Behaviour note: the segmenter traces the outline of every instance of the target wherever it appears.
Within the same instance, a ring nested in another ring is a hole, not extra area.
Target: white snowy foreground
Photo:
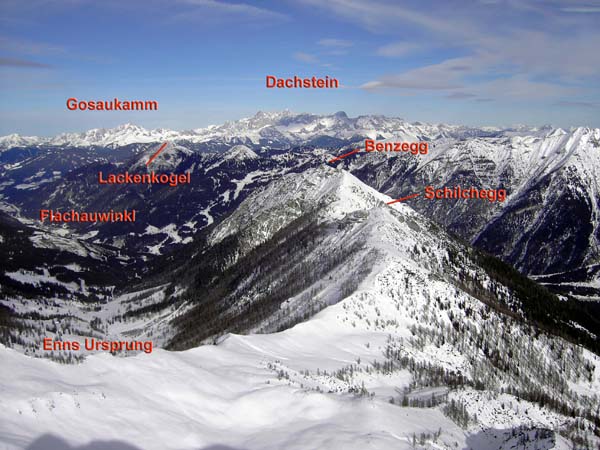
[[[0,347],[0,449],[201,449],[205,450],[282,449],[412,449],[412,434],[443,432],[435,444],[430,438],[424,448],[483,448],[487,441],[471,437],[435,408],[408,408],[390,404],[378,395],[372,398],[346,393],[318,393],[295,385],[269,368],[268,363],[279,361],[289,370],[329,371],[353,363],[357,354],[365,361],[379,359],[386,339],[385,333],[358,331],[342,324],[332,329],[335,317],[342,313],[343,302],[321,312],[313,319],[284,332],[270,335],[231,336],[216,346],[206,346],[183,352],[170,352],[158,349],[152,353],[126,358],[113,357],[109,354],[94,354],[78,365],[63,365],[47,360],[30,358],[5,347]],[[407,372],[405,377],[397,375],[364,379],[368,389],[379,394],[405,384],[410,376]]]
[[[63,365],[47,360],[30,358],[1,346],[0,449],[26,448],[37,439],[44,445],[30,448],[67,448],[65,442],[76,448],[94,441],[115,441],[107,446],[82,448],[205,449],[306,449],[329,448],[359,449],[408,448],[412,433],[444,431],[441,440],[465,444],[464,432],[436,410],[397,407],[386,402],[347,394],[319,393],[288,385],[286,379],[278,380],[277,373],[267,367],[267,361],[281,360],[289,367],[329,370],[354,362],[354,355],[362,354],[364,359],[380,357],[384,334],[349,334],[348,330],[337,330],[338,337],[325,342],[321,339],[329,322],[321,316],[277,335],[231,336],[218,346],[206,346],[178,353],[161,350],[128,358],[117,358],[107,354],[92,355],[81,365]],[[334,306],[320,316],[336,314]]]

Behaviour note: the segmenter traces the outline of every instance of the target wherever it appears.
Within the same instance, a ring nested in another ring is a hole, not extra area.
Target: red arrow
[[[414,198],[420,196],[420,193],[415,193],[417,194],[414,194],[404,197],[388,202],[386,203],[389,205],[406,200]]]
[[[158,150],[158,151],[154,153],[148,161],[147,160],[146,166],[149,166],[153,161],[164,149],[167,146],[168,142],[166,142],[161,145],[161,146]]]
[[[330,160],[329,163],[332,163],[345,158],[349,156],[360,152],[360,149],[357,149],[350,152],[336,157]]]

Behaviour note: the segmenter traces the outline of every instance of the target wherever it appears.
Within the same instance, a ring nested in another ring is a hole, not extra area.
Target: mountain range
[[[122,233],[136,232],[138,238],[151,226],[149,234],[168,226],[172,233],[160,232],[149,238],[136,239],[138,250],[159,251],[157,246],[177,244],[230,211],[253,189],[289,171],[298,171],[323,164],[327,159],[353,147],[364,148],[364,138],[391,141],[427,141],[431,147],[428,155],[361,153],[336,163],[369,185],[393,197],[422,192],[425,186],[471,186],[488,189],[507,189],[507,202],[427,201],[423,197],[410,201],[413,207],[451,232],[513,265],[522,272],[561,292],[584,298],[599,299],[598,284],[598,178],[600,146],[599,129],[579,128],[570,130],[520,127],[504,129],[410,123],[401,119],[372,116],[349,118],[343,111],[330,116],[284,113],[259,113],[250,118],[186,132],[148,130],[132,125],[47,138],[27,138],[13,135],[0,138],[1,193],[6,202],[21,209],[24,217],[35,218],[42,206],[58,209],[72,207],[86,208],[91,204],[167,210],[165,214],[151,216],[149,210],[144,220],[124,229]],[[145,171],[144,162],[162,141],[172,143],[154,170],[190,171],[195,179],[193,185],[169,194],[167,189],[152,187],[99,187],[95,181],[98,171]],[[128,240],[127,236],[99,228],[100,241],[111,244]],[[173,214],[168,213],[171,205],[191,202],[198,206],[190,209],[178,205]]]
[[[287,448],[295,435],[310,447],[364,448],[369,442],[377,448],[563,448],[598,445],[600,372],[600,289],[598,232],[600,130],[587,128],[477,128],[417,123],[380,116],[348,117],[344,112],[323,116],[283,111],[190,131],[148,130],[132,125],[47,138],[11,136],[0,137],[0,245],[5,261],[0,278],[0,351],[16,375],[28,381],[12,387],[0,421],[17,430],[10,443],[16,447],[42,432],[50,443],[57,423],[74,423],[99,440],[91,419],[101,409],[117,436],[160,448],[143,437],[157,422],[174,421],[170,440],[184,433],[190,442],[171,448],[201,448],[219,442],[238,448]],[[153,340],[155,346],[169,350],[122,359],[104,355],[83,356],[73,351],[43,352],[39,344],[42,337],[70,340],[85,338]],[[136,209],[135,223],[55,225],[38,221],[39,209],[76,210]],[[190,174],[192,183],[175,187],[138,185],[98,186],[98,172],[146,173],[151,170]],[[117,412],[143,396],[153,377],[181,382],[162,384],[160,397],[147,400],[148,411],[168,403],[164,414],[153,413],[145,425],[129,430]],[[457,186],[507,190],[506,202],[425,199],[425,186]],[[427,141],[429,154],[360,152],[331,163],[333,157],[364,148],[364,139],[392,142]],[[215,414],[239,425],[242,411],[261,411],[247,426],[223,434],[210,419],[179,399],[187,395],[212,407]],[[354,412],[374,408],[370,420],[381,420],[381,431],[345,423]],[[79,365],[81,374],[90,383],[78,384],[71,371],[13,351]],[[289,413],[269,442],[259,437],[262,428],[276,424],[283,410]],[[138,384],[110,375],[110,382],[101,381],[102,374],[126,370]],[[57,392],[41,374],[50,369],[63,388]],[[146,163],[164,141],[170,143],[149,167]],[[62,426],[59,436],[77,441],[76,433]],[[175,387],[197,377],[192,390]],[[389,203],[410,194],[422,194],[404,202]],[[322,415],[330,428],[317,430]],[[224,392],[234,392],[233,399],[223,400]]]

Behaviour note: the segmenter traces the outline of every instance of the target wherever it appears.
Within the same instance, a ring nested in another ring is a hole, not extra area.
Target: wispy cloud
[[[232,21],[250,23],[289,20],[289,15],[264,7],[251,4],[256,2],[250,2],[215,0],[130,0],[125,2],[121,0],[104,0],[100,3],[93,0],[29,0],[25,2],[21,0],[2,0],[4,9],[15,19],[36,15],[41,11],[48,12],[66,12],[76,8],[101,7],[138,18],[143,14],[150,14],[159,15],[165,19],[200,21],[208,23]]]
[[[277,21],[288,20],[288,16],[282,13],[273,10],[244,3],[232,3],[214,0],[175,0],[179,3],[195,7],[187,11],[176,15],[176,19],[183,19],[196,20],[201,19],[205,21],[212,20],[240,20],[245,22],[266,21]]]
[[[600,28],[591,26],[577,26],[571,21],[563,24],[556,16],[569,2],[555,2],[553,9],[540,10],[539,2],[531,5],[527,2],[503,2],[490,12],[487,5],[468,11],[429,1],[422,2],[421,10],[407,8],[405,3],[395,4],[378,0],[332,0],[328,2],[313,0],[300,0],[329,10],[341,18],[354,22],[370,30],[374,27],[387,30],[402,29],[397,23],[413,27],[427,37],[428,44],[443,48],[449,46],[462,48],[463,53],[471,55],[494,55],[492,63],[508,65],[538,73],[575,76],[600,74]],[[415,44],[402,41],[391,43],[378,49],[377,54],[383,56],[403,56],[415,49]],[[519,10],[528,6],[534,17],[545,17],[539,26],[527,23],[520,23],[515,20],[515,13],[511,8]],[[394,22],[394,28],[385,28],[385,25]],[[581,9],[586,5],[575,4]]]
[[[43,69],[47,69],[52,67],[49,65],[40,63],[32,61],[15,58],[10,58],[0,57],[0,66],[5,67],[28,68]]]
[[[562,100],[564,101],[559,101],[555,103],[558,106],[577,107],[577,108],[581,107],[588,108],[598,108],[600,107],[600,103],[589,102],[585,101],[570,101]]]
[[[579,1],[551,0],[544,2],[529,0],[486,1],[476,2],[469,10],[430,0],[396,3],[383,0],[333,0],[326,2],[315,0],[300,0],[306,4],[326,9],[341,19],[352,22],[370,32],[403,36],[402,40],[397,39],[376,49],[376,56],[410,58],[413,68],[401,72],[382,75],[362,84],[363,89],[376,90],[387,89],[447,91],[446,99],[464,98],[457,90],[466,88],[477,97],[495,99],[507,98],[548,99],[594,91],[600,72],[600,31],[591,17],[600,7]],[[432,63],[417,56],[423,45],[434,49],[439,61]],[[413,37],[409,42],[405,39],[408,32]]]
[[[353,46],[353,42],[347,40],[332,38],[328,38],[326,39],[322,39],[318,41],[318,45],[326,47],[343,48],[348,48]]]
[[[7,36],[0,36],[0,49],[4,50],[4,51],[30,55],[48,55],[65,54],[66,50],[64,47],[47,43],[12,38]]]
[[[468,58],[458,58],[445,61],[441,63],[422,67],[415,69],[396,75],[387,75],[363,85],[363,89],[379,89],[392,88],[422,90],[445,90],[456,89],[464,87],[462,76],[472,68],[473,61]]]
[[[57,45],[52,43],[28,40],[6,36],[0,36],[0,50],[1,50],[18,59],[31,56],[37,57],[42,56],[53,60],[54,66],[58,66],[58,60],[72,60],[96,63],[99,64],[109,64],[114,62],[113,58],[109,56],[105,56],[88,53],[74,52],[61,45]]]
[[[465,92],[452,92],[446,96],[446,98],[451,99],[459,100],[464,99],[471,99],[477,96],[474,94],[469,93]]]
[[[600,13],[600,6],[590,6],[588,7],[569,7],[561,8],[562,11],[572,13]]]
[[[472,27],[467,21],[453,22],[433,16],[429,11],[424,12],[406,7],[400,2],[392,3],[379,0],[330,0],[326,2],[319,0],[299,0],[305,4],[326,9],[332,12],[337,16],[353,22],[378,33],[388,25],[397,26],[398,22],[410,23],[435,32],[467,35],[472,33]]]
[[[376,50],[377,55],[389,57],[397,57],[404,56],[417,50],[422,47],[420,45],[415,43],[409,42],[397,42],[395,43],[389,44],[379,48]]]
[[[326,55],[339,56],[347,55],[351,47],[353,47],[354,43],[350,41],[342,39],[332,38],[328,38],[324,39],[320,39],[317,43],[321,49],[320,52]]]
[[[581,93],[581,89],[548,82],[531,80],[526,76],[521,74],[504,78],[500,78],[474,86],[473,87],[482,97],[485,96],[500,99],[510,98],[520,100],[538,100],[555,99],[560,97],[577,95]]]
[[[454,99],[481,97],[503,99],[539,99],[556,98],[581,94],[581,88],[566,86],[556,83],[530,80],[526,75],[521,74],[498,77],[491,80],[475,83],[469,82],[469,75],[481,73],[482,68],[479,59],[460,58],[445,61],[439,64],[431,65],[408,71],[402,74],[383,76],[377,80],[366,83],[360,87],[369,90],[394,89],[416,90],[449,91],[445,98]],[[469,93],[464,92],[465,87],[469,89]]]
[[[314,55],[308,53],[302,52],[297,52],[293,54],[294,59],[295,59],[302,62],[312,64],[317,64],[319,63],[319,59]]]

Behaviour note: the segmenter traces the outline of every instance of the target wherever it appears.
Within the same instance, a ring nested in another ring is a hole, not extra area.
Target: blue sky
[[[0,7],[0,134],[13,133],[47,135],[132,122],[150,128],[191,129],[251,115],[260,110],[288,109],[299,112],[328,113],[344,110],[350,115],[383,114],[417,121],[460,123],[472,125],[551,124],[562,126],[600,126],[600,2],[568,0],[465,0],[461,1],[311,0],[250,1],[200,0],[28,0],[2,0]],[[87,100],[154,99],[160,103],[159,112],[70,112],[64,104],[69,96]],[[265,75],[331,76],[339,79],[343,87],[337,90],[278,90],[265,88]]]

